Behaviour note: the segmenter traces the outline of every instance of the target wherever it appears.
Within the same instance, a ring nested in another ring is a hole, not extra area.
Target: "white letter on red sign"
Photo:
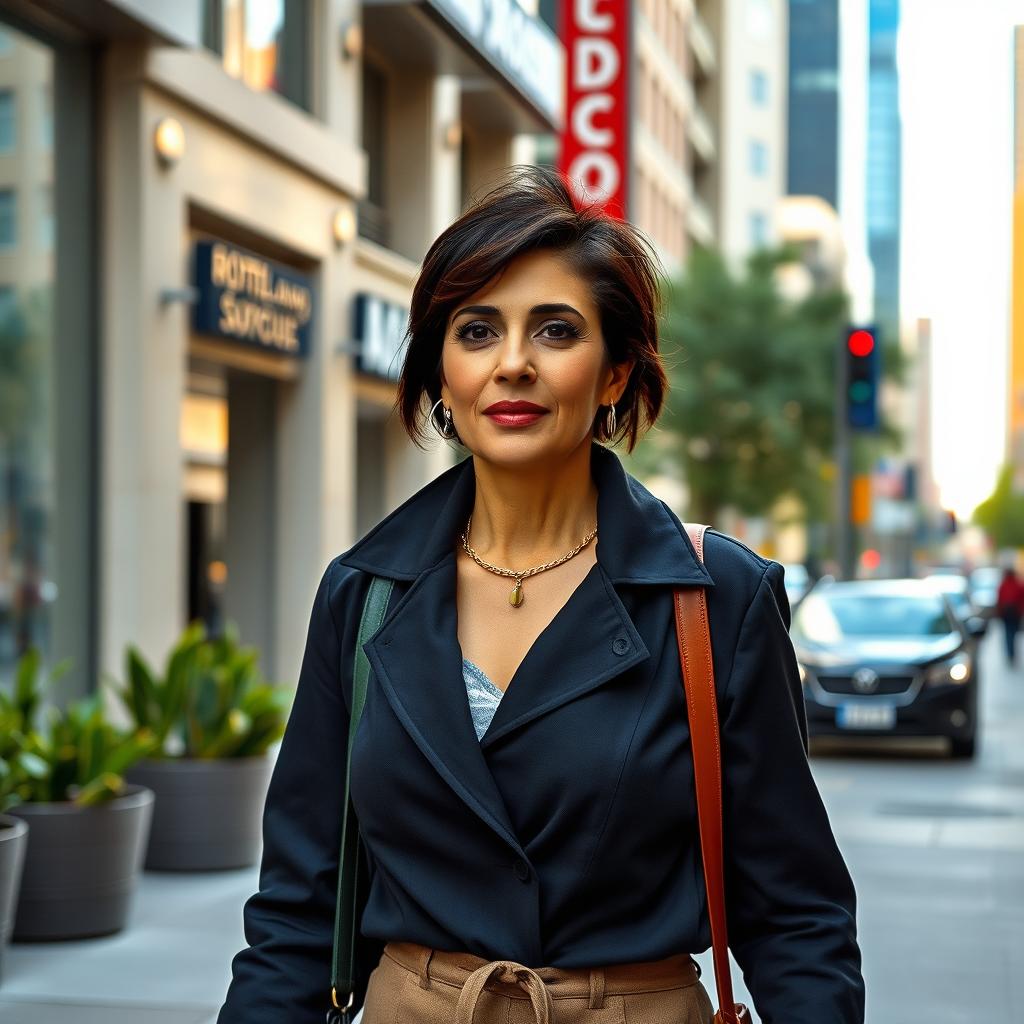
[[[613,19],[610,13],[598,14],[597,7],[601,0],[576,0],[576,14],[575,19],[578,26],[581,30],[598,33],[610,31],[613,26]]]
[[[609,112],[613,107],[613,98],[606,94],[591,94],[578,100],[572,112],[571,122],[573,131],[577,138],[585,148],[597,148],[610,146],[614,140],[614,133],[610,128],[598,129],[592,123],[593,115],[600,112]]]
[[[598,38],[580,38],[575,45],[574,76],[576,88],[582,91],[606,88],[614,82],[619,70],[620,63],[618,52],[610,40]]]

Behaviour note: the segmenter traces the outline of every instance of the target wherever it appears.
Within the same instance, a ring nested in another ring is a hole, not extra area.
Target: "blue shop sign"
[[[373,294],[361,292],[355,296],[354,309],[353,336],[356,346],[356,367],[360,372],[394,381],[399,378],[403,362],[409,311],[407,307],[391,302]]]
[[[315,311],[314,291],[311,277],[239,247],[221,241],[198,241],[194,248],[194,281],[198,294],[193,313],[195,332],[236,341],[262,350],[303,357],[308,356]]]

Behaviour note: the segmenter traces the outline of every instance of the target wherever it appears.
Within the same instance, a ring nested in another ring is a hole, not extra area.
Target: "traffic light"
[[[880,343],[877,330],[874,326],[862,327],[849,326],[846,331],[844,354],[846,369],[846,402],[847,422],[850,428],[856,430],[875,430],[878,426],[878,405],[877,401],[880,359]]]

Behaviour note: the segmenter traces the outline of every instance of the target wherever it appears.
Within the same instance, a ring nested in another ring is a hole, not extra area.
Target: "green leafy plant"
[[[158,739],[157,755],[203,759],[258,756],[283,735],[292,698],[291,689],[266,682],[258,667],[258,650],[240,645],[236,626],[229,623],[221,636],[210,638],[201,622],[188,626],[170,653],[162,676],[155,673],[137,648],[129,644],[125,656],[125,685],[109,680],[110,685],[130,715],[136,728],[150,730]]]
[[[69,702],[65,709],[50,707],[41,712],[44,689],[41,654],[32,647],[18,660],[13,696],[0,693],[0,811],[28,802],[70,801],[80,806],[94,805],[121,795],[125,788],[123,772],[153,749],[155,738],[149,730],[125,731],[105,719],[100,694]],[[46,685],[52,686],[71,665],[67,658],[51,671]]]

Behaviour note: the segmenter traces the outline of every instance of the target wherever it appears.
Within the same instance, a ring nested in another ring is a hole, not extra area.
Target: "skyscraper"
[[[874,268],[875,320],[892,333],[899,330],[901,180],[901,123],[896,52],[901,0],[870,0],[869,27],[867,186],[867,226],[869,254]]]
[[[839,0],[790,0],[789,32],[788,135],[787,190],[790,195],[816,195],[838,210],[839,186]]]

